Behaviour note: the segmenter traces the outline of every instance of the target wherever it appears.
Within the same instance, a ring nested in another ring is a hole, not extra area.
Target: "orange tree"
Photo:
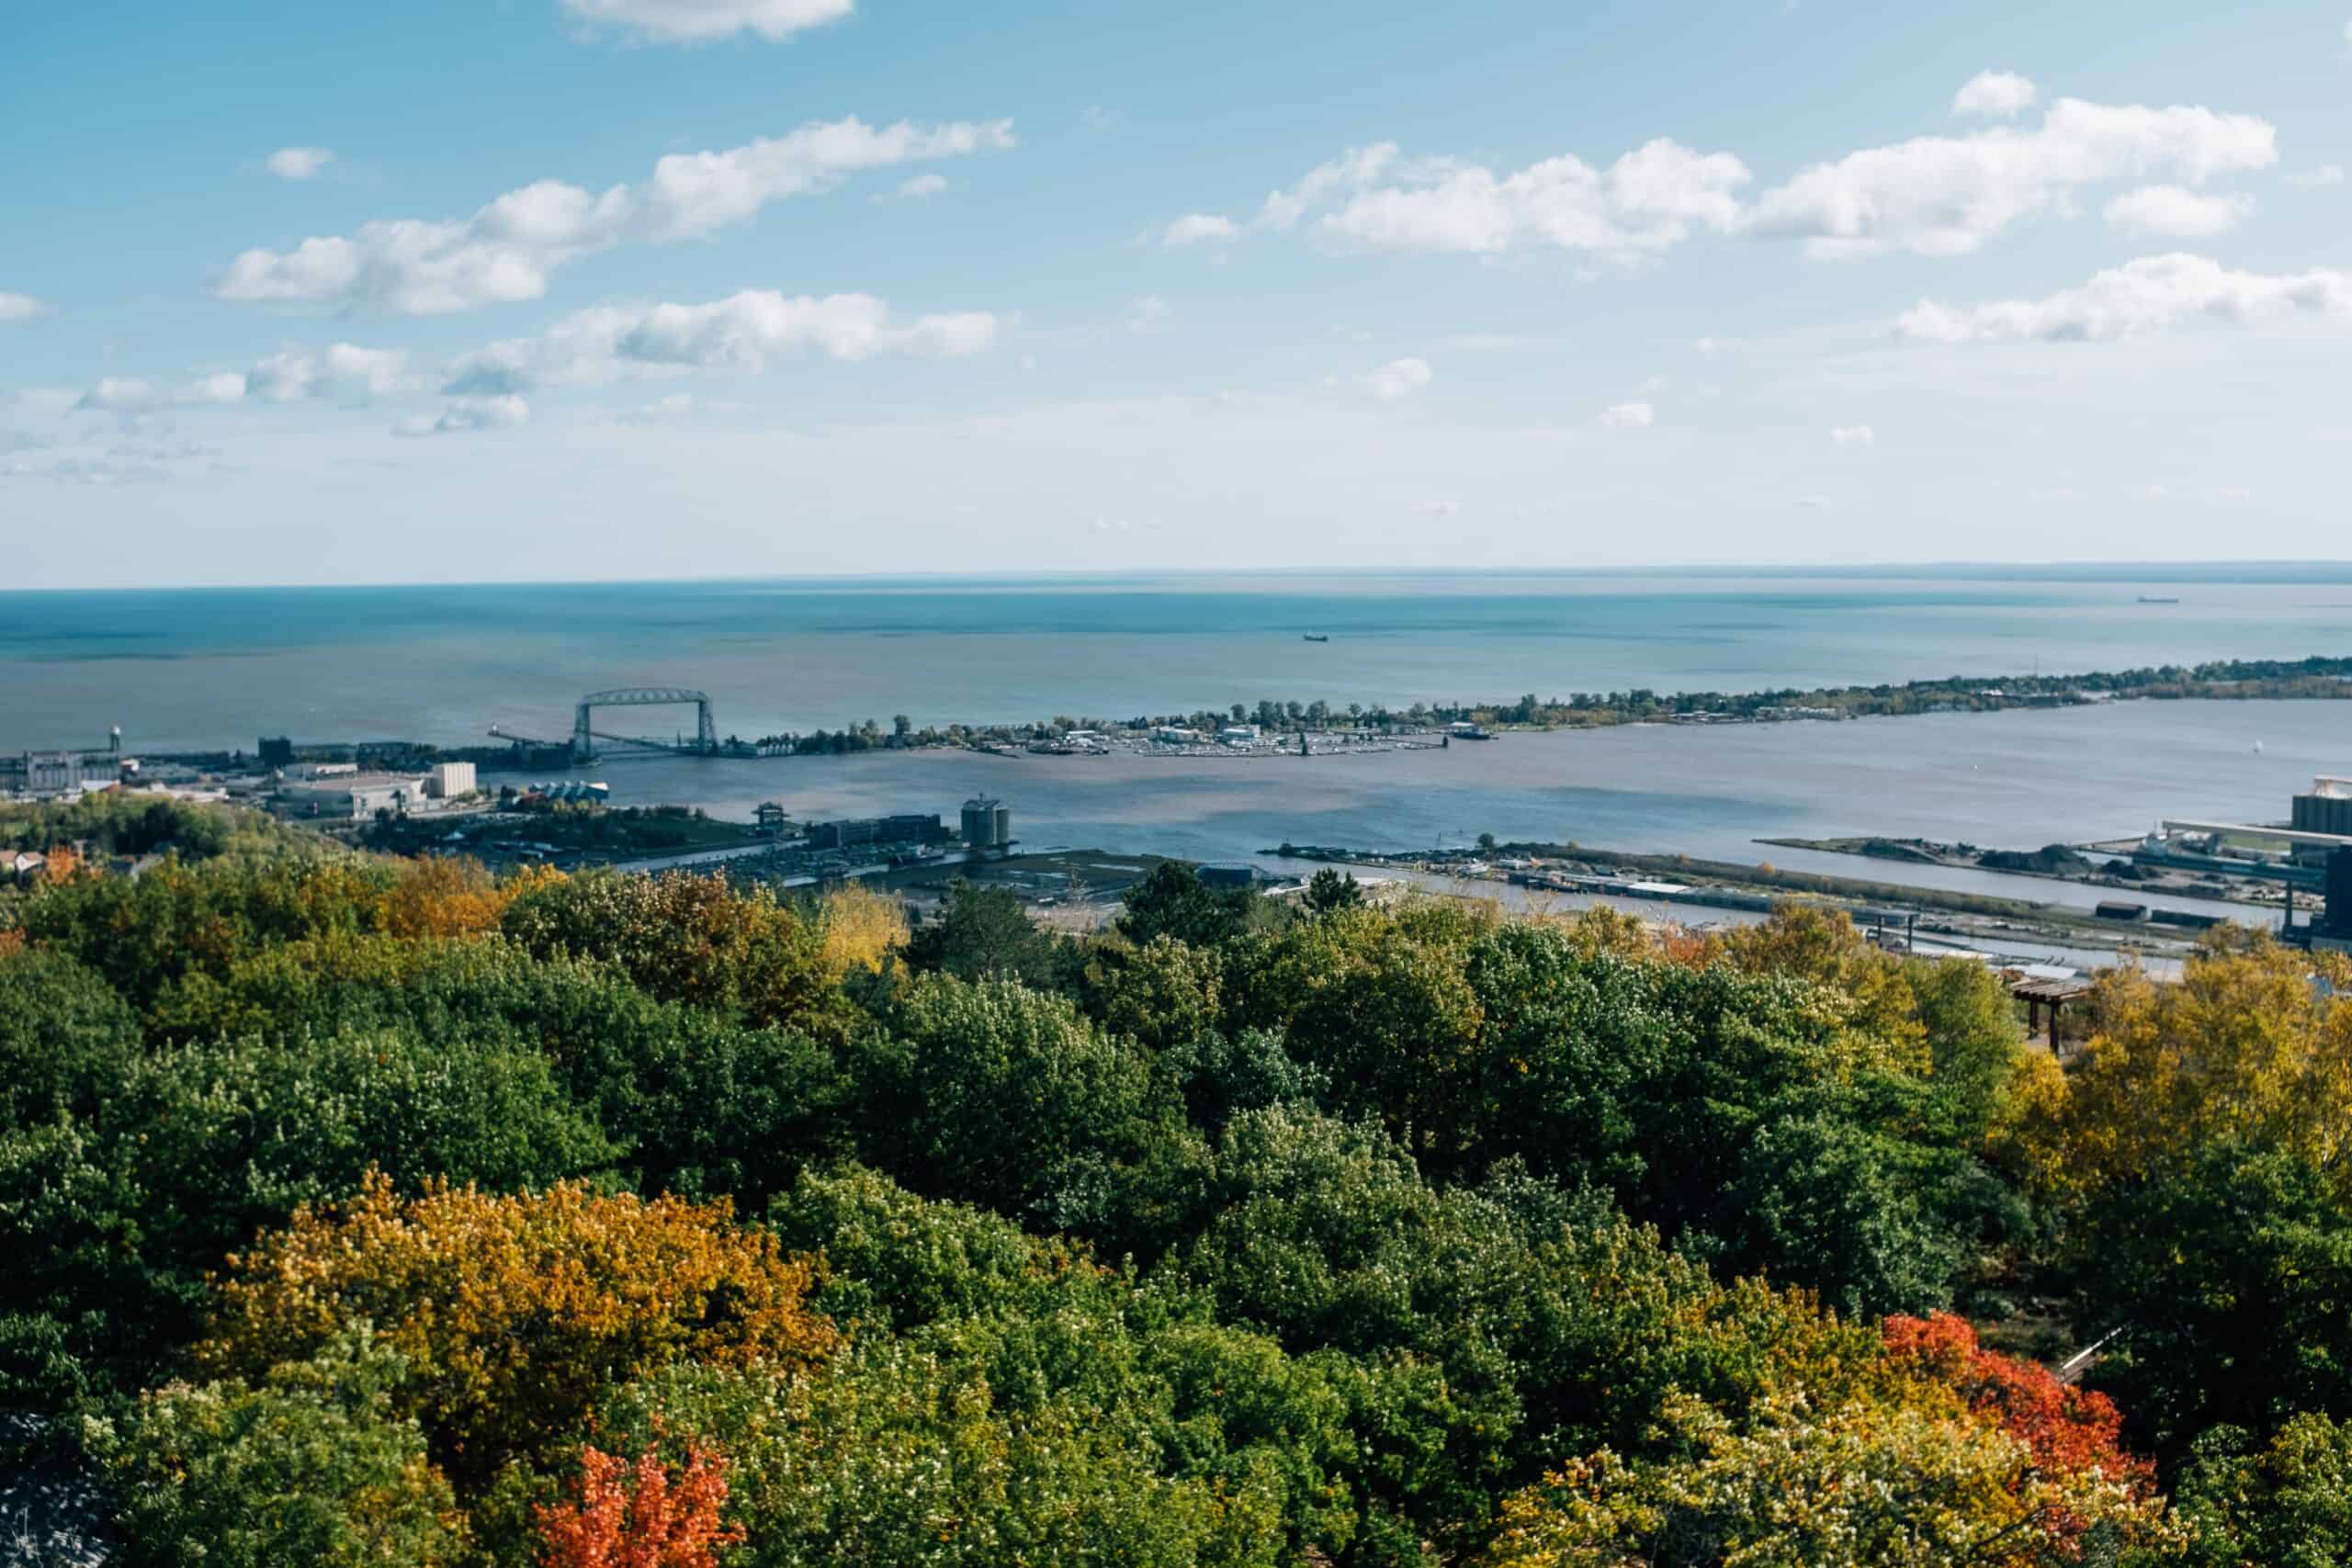
[[[683,1358],[722,1365],[766,1361],[792,1371],[831,1352],[837,1337],[830,1322],[805,1304],[814,1265],[785,1255],[771,1234],[736,1228],[728,1205],[599,1195],[569,1184],[504,1199],[435,1182],[415,1201],[402,1201],[385,1179],[371,1174],[359,1195],[337,1212],[307,1210],[232,1262],[218,1288],[215,1334],[198,1348],[203,1365],[248,1376],[311,1354],[350,1323],[366,1319],[411,1365],[400,1405],[421,1421],[435,1456],[462,1488],[487,1480],[510,1458],[541,1453],[574,1429],[599,1389]]]
[[[582,1472],[567,1503],[534,1507],[540,1535],[542,1568],[717,1568],[718,1551],[742,1542],[742,1529],[719,1522],[729,1492],[726,1457],[693,1442],[674,1480],[656,1448],[648,1448],[635,1461],[586,1446],[581,1450]]]

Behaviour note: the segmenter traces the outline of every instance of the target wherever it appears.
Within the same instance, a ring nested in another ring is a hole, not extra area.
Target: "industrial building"
[[[2324,775],[2316,778],[2312,792],[2293,796],[2290,827],[2297,831],[2352,837],[2352,778]]]
[[[2311,947],[2319,951],[2352,953],[2352,847],[2335,850],[2330,856],[2326,866],[2324,888],[2325,905],[2322,918],[2309,928],[2308,938]]]
[[[967,849],[977,852],[1005,850],[1012,843],[1010,809],[994,797],[976,796],[964,803],[962,809],[962,840]]]
[[[435,764],[426,775],[425,789],[428,796],[436,799],[452,799],[476,793],[478,787],[476,764],[469,761],[447,761]]]
[[[944,841],[951,837],[941,818],[935,814],[900,814],[877,818],[854,819],[811,824],[806,833],[809,848],[838,850],[864,844],[907,844],[926,845]]]
[[[66,795],[106,787],[120,782],[126,771],[135,773],[138,765],[123,757],[121,729],[117,726],[110,730],[108,747],[102,750],[69,750],[22,753],[0,758],[0,792],[14,792],[35,795]]]
[[[419,807],[426,797],[425,779],[411,775],[350,773],[322,779],[288,782],[279,791],[280,808],[289,817],[365,821],[382,810],[401,814]]]

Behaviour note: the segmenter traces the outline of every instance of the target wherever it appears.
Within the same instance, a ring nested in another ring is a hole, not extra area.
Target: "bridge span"
[[[571,755],[576,763],[596,760],[595,741],[601,739],[687,754],[716,755],[719,748],[710,698],[704,692],[676,687],[632,687],[594,692],[582,698],[576,707]],[[696,733],[693,742],[672,742],[609,735],[594,728],[594,713],[599,708],[690,705],[696,709]]]

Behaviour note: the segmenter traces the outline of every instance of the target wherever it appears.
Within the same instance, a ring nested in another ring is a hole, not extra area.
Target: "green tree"
[[[1140,946],[1161,935],[1198,947],[1213,947],[1265,919],[1260,908],[1265,901],[1249,887],[1212,888],[1202,883],[1196,868],[1180,862],[1162,861],[1127,893],[1117,930],[1131,942]]]
[[[2202,1435],[2193,1446],[2175,1495],[2177,1509],[2191,1540],[2185,1559],[2196,1568],[2237,1568],[2256,1562],[2269,1568],[2337,1568],[2352,1560],[2352,1426],[2307,1411],[2290,1419],[2266,1445],[2256,1444],[2244,1429],[2221,1426]]]
[[[538,956],[564,953],[613,963],[636,984],[660,999],[688,1004],[754,1025],[783,1025],[826,1039],[846,1033],[855,1011],[839,987],[837,972],[826,958],[820,923],[779,904],[768,892],[737,892],[721,877],[670,873],[652,877],[599,871],[543,885],[517,898],[506,910],[501,925],[508,938]]]
[[[0,1310],[48,1314],[74,1326],[82,1353],[129,1370],[194,1336],[206,1301],[202,1279],[258,1230],[285,1224],[298,1209],[353,1191],[371,1168],[412,1190],[430,1177],[450,1178],[509,1190],[606,1168],[616,1154],[597,1128],[569,1103],[542,1056],[511,1048],[428,1044],[398,1033],[379,1032],[316,1041],[227,1043],[179,1048],[141,1062],[87,1122],[57,1121],[0,1137],[0,1241],[21,1263],[0,1274]]]
[[[95,1450],[123,1500],[115,1522],[129,1568],[178,1568],[195,1559],[230,1568],[436,1568],[466,1561],[466,1543],[449,1486],[427,1461],[421,1430],[393,1410],[393,1394],[408,1370],[402,1358],[376,1343],[364,1326],[326,1344],[315,1359],[273,1366],[255,1386],[233,1382],[172,1383],[143,1396],[112,1433],[102,1433]]]
[[[1181,1103],[1139,1045],[1099,1030],[1069,1002],[1001,979],[970,983],[940,975],[921,976],[889,1009],[886,1033],[861,1037],[849,1058],[859,1095],[857,1145],[870,1157],[922,1191],[1080,1228],[1108,1224],[1106,1181],[1113,1169],[1143,1159],[1154,1144],[1182,1136]]]
[[[1014,979],[1042,990],[1063,990],[1072,986],[1083,959],[1066,942],[1033,922],[1018,893],[1007,886],[977,885],[960,877],[952,881],[938,914],[914,930],[907,947],[908,964],[918,970],[947,974],[965,980]]]
[[[94,971],[63,953],[33,949],[0,958],[0,1132],[11,1131],[60,1114],[86,1115],[103,1094],[130,1071],[141,1048],[138,1017]]]
[[[1304,897],[1304,906],[1311,915],[1323,916],[1360,907],[1365,902],[1363,887],[1353,874],[1327,867],[1317,871],[1309,880]]]
[[[2230,1425],[2266,1441],[2301,1411],[2352,1419],[2352,1216],[2335,1176],[2291,1154],[2222,1144],[2205,1150],[2176,1173],[2104,1191],[2090,1206],[2079,1242],[2082,1325],[2090,1337],[2114,1333],[2086,1381],[2113,1395],[2125,1411],[2130,1434],[2168,1465],[2180,1459],[2206,1428]]]

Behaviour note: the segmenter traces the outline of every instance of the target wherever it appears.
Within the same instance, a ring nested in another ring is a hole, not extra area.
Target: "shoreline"
[[[1465,704],[1416,704],[1398,711],[1379,704],[1289,701],[1114,719],[1064,716],[1046,721],[882,726],[871,718],[843,729],[724,739],[711,751],[659,743],[608,750],[580,761],[560,741],[450,745],[404,739],[303,742],[292,745],[295,761],[351,761],[383,771],[426,768],[435,761],[471,761],[485,772],[548,773],[638,757],[711,756],[734,760],[784,760],[881,751],[962,750],[994,756],[1120,754],[1250,757],[1311,755],[1437,748],[1442,734],[1476,741],[1512,735],[1655,725],[1702,728],[2010,711],[2021,708],[2091,708],[2126,702],[2352,701],[2352,657],[2312,655],[2298,660],[2243,660],[2065,674],[1951,677],[1870,685],[1662,694],[1645,689]],[[220,769],[246,761],[243,750],[147,750],[142,756],[163,765]],[[1255,730],[1248,742],[1217,738],[1227,728]],[[1168,731],[1193,731],[1191,740],[1159,740]]]

